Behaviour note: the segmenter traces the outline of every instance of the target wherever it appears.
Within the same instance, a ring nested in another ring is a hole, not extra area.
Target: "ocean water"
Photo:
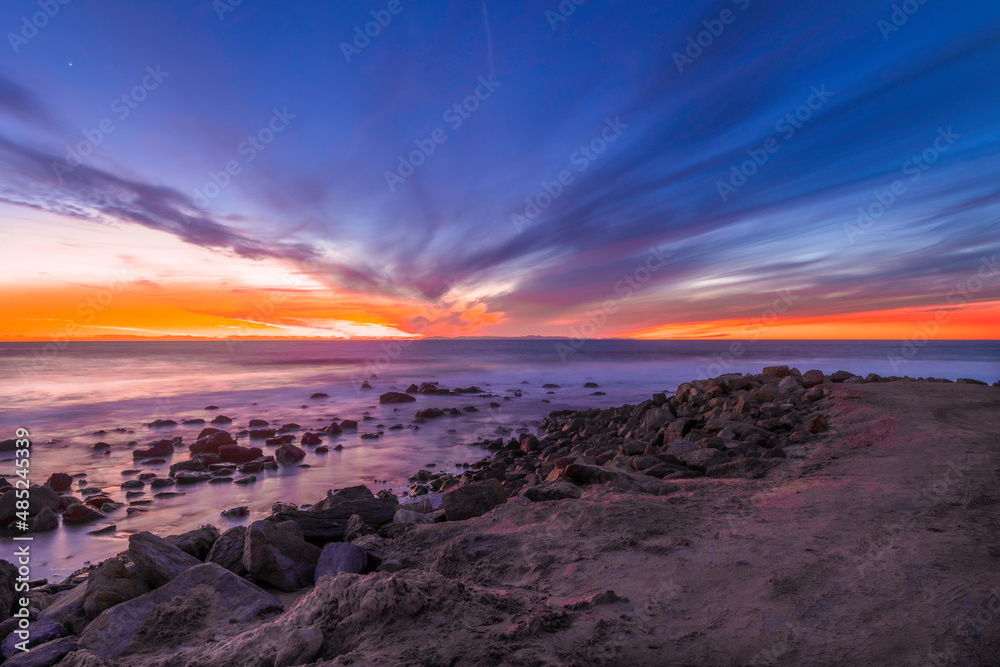
[[[126,548],[128,534],[145,529],[166,536],[212,522],[221,529],[265,516],[274,501],[314,503],[330,489],[360,483],[404,493],[409,475],[422,468],[455,471],[457,464],[475,461],[490,454],[474,444],[482,437],[496,437],[499,428],[533,430],[550,411],[637,403],[660,391],[673,391],[680,382],[731,372],[757,373],[765,366],[783,364],[830,373],[841,369],[868,374],[974,378],[992,383],[1000,379],[1000,341],[932,341],[918,348],[904,348],[899,341],[747,341],[735,347],[732,341],[663,341],[591,340],[576,349],[553,339],[502,340],[159,342],[0,343],[0,440],[14,437],[17,427],[29,430],[33,444],[29,470],[32,482],[42,484],[53,471],[84,475],[88,486],[99,487],[124,501],[122,470],[139,468],[165,477],[170,462],[188,458],[183,447],[163,466],[135,466],[127,442],[136,439],[141,446],[160,438],[181,436],[188,445],[203,426],[146,427],[153,419],[206,419],[222,413],[234,419],[230,432],[242,430],[252,418],[265,418],[274,425],[296,422],[306,430],[322,428],[334,418],[358,419],[361,428],[327,441],[345,448],[320,456],[308,447],[305,465],[258,473],[258,482],[249,486],[204,484],[170,489],[186,495],[154,500],[146,512],[127,516],[124,507],[97,524],[68,526],[35,537],[32,577],[58,577]],[[379,393],[433,380],[448,388],[476,385],[494,397],[417,395],[417,403],[380,406]],[[472,404],[478,411],[431,420],[412,430],[413,412],[424,407],[461,408]],[[252,516],[238,521],[223,520],[219,511],[241,505],[250,506]],[[0,454],[0,474],[10,478],[14,470],[12,453]],[[117,533],[91,537],[87,532],[112,522]],[[112,444],[108,455],[89,449],[98,440]],[[361,440],[360,435],[380,430],[381,438]],[[326,400],[309,399],[315,391],[330,394]],[[374,390],[358,388],[367,378]]]

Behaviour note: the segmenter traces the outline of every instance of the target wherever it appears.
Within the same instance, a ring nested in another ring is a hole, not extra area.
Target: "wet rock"
[[[134,567],[130,570],[119,558],[112,558],[105,561],[89,575],[87,589],[84,596],[83,608],[87,618],[92,620],[105,610],[111,607],[149,592],[152,588],[136,572]]]
[[[150,487],[155,489],[172,486],[176,483],[173,479],[165,478],[156,478],[151,480],[150,481]]]
[[[276,450],[274,455],[277,462],[283,465],[292,465],[297,463],[305,457],[305,451],[295,445],[289,444],[283,444]]]
[[[212,479],[212,475],[208,472],[185,470],[177,472],[174,476],[175,483],[181,485],[194,484]]]
[[[72,633],[80,633],[89,621],[86,617],[84,606],[85,597],[89,584],[85,582],[70,589],[60,593],[53,600],[39,615],[39,620],[49,620],[59,624]]]
[[[445,415],[444,411],[436,408],[426,408],[416,412],[415,415],[418,418],[426,419],[435,418]]]
[[[89,625],[78,641],[81,646],[104,658],[113,658],[139,651],[173,645],[178,646],[201,644],[208,635],[214,639],[238,632],[242,625],[283,610],[282,604],[270,594],[214,563],[205,563],[188,569],[160,588],[109,609]]]
[[[220,537],[218,529],[211,525],[205,525],[182,534],[167,536],[164,540],[201,561],[205,560],[213,545]]]
[[[117,528],[115,524],[112,524],[107,526],[87,532],[90,535],[98,535],[111,534],[116,532]]]
[[[267,420],[256,418],[250,420],[248,424],[251,428],[256,427],[265,427],[269,425],[269,423]]]
[[[314,433],[308,432],[303,434],[301,440],[301,444],[304,446],[314,446],[322,444],[322,441],[319,435]]]
[[[480,516],[497,506],[507,502],[507,495],[502,485],[495,478],[472,483],[449,490],[442,497],[442,507],[448,520],[453,521],[463,520]]]
[[[274,436],[278,433],[274,428],[262,428],[260,429],[251,429],[248,434],[250,439],[261,439],[265,440]]]
[[[324,545],[315,570],[315,580],[326,575],[336,576],[341,573],[362,573],[368,568],[368,556],[364,548],[350,543],[341,542]]]
[[[174,420],[168,419],[164,420],[160,419],[157,419],[145,425],[149,426],[147,427],[156,428],[174,426],[178,423]]]
[[[326,433],[330,435],[338,435],[342,433],[343,429],[342,425],[334,421],[322,430]]]
[[[161,587],[189,568],[199,565],[200,561],[167,541],[148,532],[144,531],[129,536],[129,542],[128,555],[136,565],[139,576],[153,587]]]
[[[258,479],[256,475],[251,474],[234,480],[234,483],[243,485],[255,483]]]
[[[46,507],[41,510],[30,522],[30,532],[35,533],[46,532],[56,530],[59,525],[58,515],[52,510]]]
[[[311,394],[310,399],[322,399],[329,398],[329,395],[323,392],[316,392],[316,393]]]
[[[263,456],[263,450],[258,447],[245,447],[238,445],[226,445],[219,448],[218,452],[221,461],[238,464],[253,461]]]
[[[295,440],[295,436],[290,434],[285,434],[283,435],[279,435],[272,438],[268,438],[265,443],[266,445],[271,446],[278,446],[286,444],[292,444]]]
[[[226,431],[205,428],[196,441],[189,446],[189,449],[192,454],[205,453],[219,453],[220,448],[224,446],[236,444],[236,440]],[[212,431],[209,433],[205,432]]]
[[[269,584],[281,590],[290,592],[297,590],[313,583],[316,565],[321,552],[319,548],[305,541],[302,531],[294,521],[274,522],[266,520],[260,520],[251,524],[247,530],[243,556],[243,565],[255,579]]]
[[[381,394],[378,401],[382,404],[391,404],[411,402],[415,402],[416,398],[408,394],[400,392],[388,392]]]
[[[223,517],[231,519],[244,517],[249,515],[249,508],[246,506],[242,506],[225,510],[220,513]]]
[[[218,415],[212,419],[210,423],[224,425],[231,424],[233,420],[229,417],[225,415]]]
[[[69,524],[78,524],[89,523],[107,517],[104,513],[92,507],[82,503],[78,503],[67,508],[63,514],[63,522]]]
[[[419,389],[418,385],[414,384],[412,384],[406,389],[406,393],[416,393],[420,390]]]
[[[368,500],[345,500],[334,503],[324,509],[298,510],[278,513],[269,518],[273,521],[293,520],[299,525],[307,541],[322,546],[329,542],[343,541],[348,522],[352,515],[359,515],[365,524],[377,528],[390,522],[399,506],[394,496],[389,499],[380,497]]]
[[[56,492],[61,492],[68,491],[72,485],[72,480],[71,476],[65,473],[52,473],[44,484]]]
[[[365,381],[361,384],[360,389],[365,390],[373,390],[373,389],[372,385],[367,381]]]
[[[358,429],[358,422],[355,420],[342,420],[340,424],[341,429]]]
[[[239,576],[243,576],[248,573],[243,563],[243,556],[246,532],[246,526],[235,526],[220,535],[205,558],[205,562],[215,563]]]

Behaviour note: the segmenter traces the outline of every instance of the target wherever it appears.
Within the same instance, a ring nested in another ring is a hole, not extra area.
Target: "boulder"
[[[841,383],[855,376],[850,372],[842,370],[839,370],[830,375],[831,381],[837,383]]]
[[[788,376],[790,371],[788,365],[782,366],[775,366],[763,368],[762,374],[770,377],[779,379]]]
[[[277,446],[285,444],[292,444],[295,440],[295,436],[291,434],[284,434],[282,435],[278,435],[272,438],[268,438],[265,443],[266,445],[271,446]]]
[[[339,543],[331,543],[324,546],[315,569],[315,579],[318,580],[321,576],[328,575],[334,576],[344,572],[353,574],[362,573],[367,569],[368,563],[367,553],[364,548],[353,544],[341,542]]]
[[[193,484],[209,480],[213,477],[209,472],[186,470],[181,470],[174,475],[174,479],[177,484]]]
[[[394,497],[390,499],[376,498],[368,500],[346,500],[334,502],[328,507],[321,510],[301,510],[287,511],[274,514],[268,520],[277,521],[294,520],[299,526],[306,540],[320,546],[332,541],[343,541],[348,522],[353,515],[358,515],[365,524],[377,528],[391,522],[398,507],[398,502]]]
[[[215,429],[204,429],[198,439],[188,447],[192,454],[203,453],[218,453],[220,448],[227,445],[234,445],[237,443],[228,432]],[[205,431],[212,431],[206,434]]]
[[[55,639],[32,647],[29,652],[19,652],[4,663],[4,667],[49,667],[56,664],[65,665],[62,659],[69,654],[75,651],[78,645],[78,638],[74,636]]]
[[[61,492],[68,491],[72,485],[72,480],[71,476],[65,473],[52,473],[44,484],[57,492]]]
[[[147,583],[154,587],[160,587],[173,579],[186,570],[200,564],[199,560],[167,541],[148,532],[144,531],[130,535],[128,554],[136,565],[138,573]]]
[[[423,513],[414,510],[401,507],[394,515],[392,523],[402,524],[427,523],[432,523],[433,519]]]
[[[827,430],[828,426],[828,422],[822,414],[817,413],[809,417],[805,422],[803,426],[806,433],[819,433]]]
[[[13,603],[15,599],[15,585],[18,574],[15,566],[5,560],[0,560],[0,621],[6,620],[11,614],[13,610]]]
[[[726,456],[718,450],[713,448],[701,448],[679,454],[678,456],[685,464],[697,466],[703,468],[721,463],[728,460]]]
[[[305,456],[305,451],[298,447],[292,444],[282,444],[275,452],[274,456],[278,463],[285,465],[292,465],[301,461]]]
[[[40,619],[30,623],[26,631],[28,635],[26,639],[28,648],[32,650],[36,646],[64,636],[65,630],[62,625],[49,619]],[[15,631],[7,636],[0,645],[0,653],[5,659],[9,659],[21,652],[15,645],[26,640]]]
[[[698,445],[685,439],[677,439],[672,441],[667,448],[665,453],[680,458],[681,455],[699,449]]]
[[[59,624],[71,633],[77,634],[82,631],[89,621],[86,617],[84,606],[86,593],[90,582],[84,582],[69,590],[59,593],[39,615],[39,619],[47,619]]]
[[[808,389],[814,387],[823,383],[825,379],[825,375],[820,370],[810,370],[802,375],[801,380],[802,386]]]
[[[267,420],[256,418],[249,420],[249,425],[251,428],[256,427],[265,427],[269,425],[269,423]]]
[[[69,524],[79,524],[88,523],[107,517],[104,513],[88,505],[81,503],[77,503],[67,508],[63,514],[63,522]]]
[[[313,446],[320,445],[322,441],[319,435],[311,432],[303,433],[301,440],[301,444],[305,446]]]
[[[411,402],[415,402],[416,398],[408,394],[400,392],[387,392],[380,395],[379,400],[381,404],[391,404]]]
[[[174,449],[172,440],[166,439],[162,439],[150,443],[146,449],[136,450],[133,451],[133,459],[144,458],[165,457],[173,454]]]
[[[436,418],[444,415],[445,414],[443,410],[436,408],[426,408],[416,412],[414,417],[425,419]]]
[[[340,424],[340,429],[358,429],[358,422],[355,420],[342,420]]]
[[[568,498],[580,498],[582,490],[572,483],[564,479],[555,479],[557,480],[543,482],[538,485],[527,488],[522,494],[531,501],[538,502],[558,500]]]
[[[102,563],[98,568],[89,575],[87,588],[85,592],[83,604],[84,611],[88,619],[92,620],[102,613],[106,609],[140,596],[152,590],[150,585],[137,574],[134,567],[130,570],[119,558],[110,558]]]
[[[294,521],[275,522],[261,519],[251,524],[247,530],[243,555],[243,565],[254,578],[287,592],[294,591],[314,583],[315,569],[321,552],[319,548],[305,541],[302,531]]]
[[[78,641],[80,646],[107,660],[135,652],[171,646],[179,647],[200,645],[210,636],[213,641],[241,630],[244,625],[283,610],[283,606],[275,597],[214,563],[206,563],[192,567],[161,587],[106,611],[89,625]]]
[[[486,513],[498,505],[506,503],[507,495],[502,485],[495,478],[472,483],[449,490],[442,497],[442,507],[448,520],[452,521],[463,520],[480,516]]]
[[[218,448],[218,453],[222,461],[233,463],[246,463],[263,456],[263,450],[258,447],[244,447],[237,445],[225,445]]]
[[[164,541],[172,544],[188,554],[192,555],[200,561],[204,561],[215,543],[220,537],[218,529],[211,525],[205,525],[182,534],[167,536]]]
[[[235,526],[220,535],[205,558],[205,562],[215,563],[241,577],[248,573],[243,564],[243,554],[245,542],[246,526]]]
[[[41,510],[30,522],[30,530],[34,533],[47,532],[57,529],[59,525],[58,515],[52,510],[46,507]]]

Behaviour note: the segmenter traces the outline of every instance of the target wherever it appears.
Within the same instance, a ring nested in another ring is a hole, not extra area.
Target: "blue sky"
[[[131,2],[71,0],[34,33],[23,22],[41,11],[38,1],[10,0],[0,10],[5,41],[0,50],[0,199],[31,214],[0,216],[0,229],[14,242],[41,213],[79,230],[110,224],[151,230],[229,263],[309,263],[310,276],[332,301],[398,304],[397,315],[437,303],[450,333],[559,334],[596,304],[621,296],[614,286],[641,266],[652,245],[670,256],[616,313],[608,334],[624,334],[676,323],[752,317],[781,290],[796,290],[798,316],[824,316],[901,308],[931,308],[999,248],[1000,6],[993,2],[910,2],[908,16],[894,2],[623,2],[587,0],[562,17],[559,2],[262,2]],[[78,146],[106,118],[115,126],[77,167],[58,175],[52,165],[66,162],[67,146]],[[559,179],[567,171],[573,180],[527,225],[513,221]],[[386,176],[420,145],[435,147],[418,168],[389,188]],[[345,49],[374,13],[390,20],[363,48]],[[897,180],[903,184],[883,213],[859,228],[859,217]],[[281,130],[248,161],[247,139],[267,129],[277,111]],[[239,169],[210,200],[194,196],[232,162]],[[52,265],[36,280],[73,281],[70,269]],[[124,119],[121,99],[145,81],[148,87]],[[1000,299],[999,279],[976,292],[975,303]],[[160,283],[184,279],[183,258],[174,275],[157,274]],[[468,107],[458,127],[447,110],[464,103]],[[403,320],[388,323],[403,332],[413,327]],[[927,150],[933,164],[911,162]],[[481,321],[464,313],[494,313]]]

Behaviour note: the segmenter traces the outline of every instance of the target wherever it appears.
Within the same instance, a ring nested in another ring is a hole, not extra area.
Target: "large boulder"
[[[90,582],[84,582],[71,589],[58,594],[52,601],[39,615],[39,620],[46,619],[59,624],[72,633],[79,634],[90,620],[86,617],[84,605],[86,593]]]
[[[292,465],[301,461],[305,456],[305,451],[298,447],[289,443],[280,445],[275,452],[274,456],[277,462],[283,465]]]
[[[408,394],[399,392],[388,392],[380,395],[379,400],[381,404],[390,404],[411,402],[415,402],[416,398]]]
[[[83,606],[87,618],[93,620],[105,610],[149,592],[151,588],[147,582],[138,575],[134,567],[130,569],[118,558],[110,558],[102,563],[88,578],[88,585],[85,592]]]
[[[215,541],[206,557],[204,562],[211,562],[219,565],[241,577],[248,573],[243,563],[243,558],[246,530],[246,526],[236,526],[226,531]]]
[[[251,524],[247,530],[243,556],[243,565],[254,578],[287,592],[295,591],[313,583],[316,566],[321,552],[319,548],[305,541],[302,531],[294,521],[275,522],[261,519]]]
[[[41,510],[31,521],[30,531],[34,533],[46,532],[54,530],[58,528],[59,522],[58,515],[52,510],[46,507]]]
[[[64,636],[65,630],[62,625],[49,619],[39,619],[30,623],[28,628],[20,631],[16,630],[6,637],[0,645],[0,652],[4,659],[9,659],[22,652],[16,645],[26,642],[26,648],[32,649],[36,646]]]
[[[281,602],[258,587],[213,563],[206,563],[190,568],[160,588],[109,609],[90,624],[80,638],[80,646],[103,658],[112,658],[136,652],[170,646],[182,647],[200,645],[210,636],[213,640],[233,634],[246,624],[282,610]]]
[[[532,487],[527,488],[522,494],[531,501],[539,502],[557,500],[569,498],[580,498],[582,490],[574,484],[564,479],[557,479],[552,481],[547,481]]]
[[[136,565],[139,575],[153,587],[159,587],[164,585],[186,570],[200,564],[199,560],[172,544],[148,532],[144,531],[130,535],[128,554]]]
[[[211,525],[205,525],[197,529],[182,534],[167,536],[165,540],[201,561],[205,561],[208,554],[220,536],[218,529]]]
[[[450,521],[463,520],[480,516],[507,501],[507,495],[502,485],[495,478],[472,483],[449,490],[442,497],[442,505],[446,518]]]
[[[55,639],[32,647],[29,652],[19,652],[4,663],[4,667],[49,667],[56,664],[63,665],[62,659],[67,655],[75,651],[78,644],[78,638],[74,636]]]
[[[318,580],[321,576],[328,575],[335,576],[343,572],[355,574],[364,572],[368,564],[367,552],[362,547],[348,543],[341,542],[337,543],[330,543],[324,546],[315,569],[315,579]]]
[[[802,386],[808,389],[823,383],[825,379],[823,372],[819,370],[810,370],[802,375],[801,380]]]

